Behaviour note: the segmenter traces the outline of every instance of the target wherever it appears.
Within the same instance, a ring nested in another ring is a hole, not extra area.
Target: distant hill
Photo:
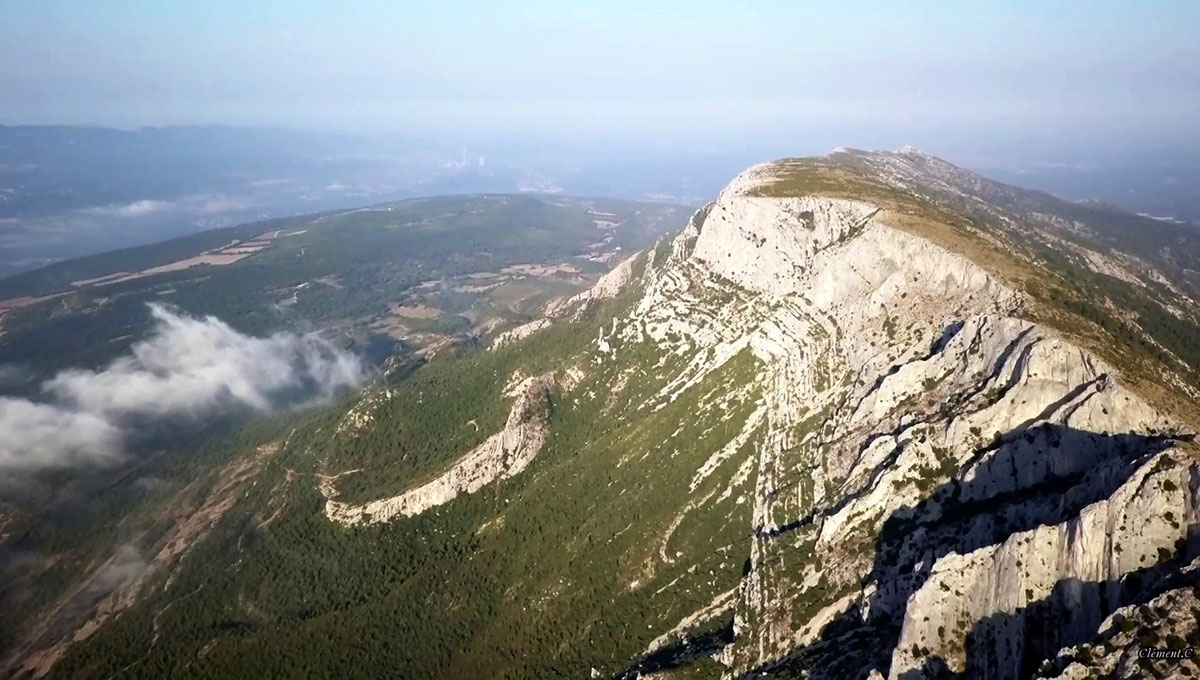
[[[558,289],[575,290],[593,280],[623,253],[638,250],[683,219],[684,211],[672,205],[615,200],[501,194],[424,198],[252,223],[207,231],[162,242],[69,260],[0,280],[0,364],[31,364],[40,370],[114,356],[124,350],[149,320],[145,302],[170,302],[191,313],[216,315],[242,329],[261,333],[284,328],[322,328],[339,319],[369,320],[386,314],[389,305],[411,296],[416,285],[433,280],[440,287],[424,292],[453,298],[454,312],[465,312],[489,290],[470,291],[470,279],[457,283],[468,291],[447,292],[460,279],[485,272],[528,281],[493,311],[472,310],[473,323],[528,317],[519,301]],[[502,274],[503,267],[548,262],[568,263],[562,271]],[[441,322],[474,325],[455,315],[447,315]]]
[[[40,126],[0,126],[0,275],[31,270],[48,263],[267,218],[308,213],[434,193],[470,193],[517,190],[523,174],[498,162],[485,170],[467,173],[441,167],[449,151],[436,143],[397,136],[380,139],[282,129],[215,126],[188,126],[124,130],[88,127]]]

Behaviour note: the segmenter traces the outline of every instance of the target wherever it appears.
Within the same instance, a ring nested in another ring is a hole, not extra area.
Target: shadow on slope
[[[887,676],[893,651],[899,640],[908,598],[925,583],[936,560],[952,552],[963,554],[1002,543],[1014,534],[1071,520],[1087,506],[1112,495],[1149,458],[1173,445],[1173,437],[1088,432],[1060,425],[1044,424],[1008,432],[983,449],[951,480],[939,486],[915,506],[900,508],[884,521],[876,540],[874,565],[862,585],[876,585],[868,606],[854,605],[824,628],[818,641],[777,662],[752,670],[741,677],[799,677],[806,669],[823,678],[865,678],[873,668]],[[1146,579],[1140,575],[1127,586],[1105,586],[1112,595],[1101,599],[1092,613],[1095,623],[1145,590]],[[1062,647],[1052,635],[1030,639],[1022,657],[1041,659]],[[969,651],[979,655],[991,637],[987,627],[975,628]],[[931,677],[937,677],[941,660],[931,659],[926,664]],[[1049,604],[1038,612],[1051,617],[1056,610]],[[1064,580],[1062,593],[1072,587]]]
[[[1052,658],[1062,649],[1090,642],[1101,643],[1113,636],[1115,630],[1096,635],[1100,624],[1118,607],[1144,604],[1167,590],[1194,585],[1177,571],[1187,563],[1189,550],[1181,543],[1171,557],[1155,565],[1128,573],[1118,581],[1087,581],[1071,578],[1060,580],[1048,596],[1012,613],[998,613],[982,618],[972,626],[965,643],[966,667],[962,673],[953,672],[942,657],[928,656],[919,669],[912,669],[898,676],[899,680],[1002,679],[1034,677],[1042,663]],[[1188,531],[1193,540],[1200,536],[1200,524],[1191,524]],[[1004,655],[999,654],[1003,640]]]
[[[664,646],[646,655],[616,676],[613,680],[630,680],[688,666],[700,659],[712,656],[734,640],[733,623],[731,618],[719,628],[695,633],[669,645]]]

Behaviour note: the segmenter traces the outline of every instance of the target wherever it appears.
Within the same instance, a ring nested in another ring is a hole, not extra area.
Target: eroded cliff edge
[[[815,677],[925,677],[950,672],[993,678],[1027,677],[1045,658],[1100,635],[1105,618],[1120,607],[1170,590],[1171,576],[1196,557],[1198,469],[1189,431],[1169,413],[1127,387],[1120,372],[1055,328],[1028,320],[1029,297],[1000,272],[928,238],[902,200],[853,196],[855,190],[778,191],[779,165],[767,164],[744,172],[650,264],[644,296],[633,313],[602,340],[606,349],[645,337],[689,360],[687,370],[656,398],[666,402],[746,348],[760,360],[765,429],[755,438],[752,548],[746,575],[728,606],[734,614],[733,640],[720,654],[731,675],[805,669]],[[979,249],[1003,245],[1001,238],[977,233]]]

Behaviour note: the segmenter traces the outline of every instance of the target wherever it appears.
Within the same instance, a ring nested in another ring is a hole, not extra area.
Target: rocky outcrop
[[[1058,249],[1050,234],[1096,235],[1084,220],[1020,208],[1019,189],[980,185],[970,174],[914,151],[876,155],[845,151],[829,157],[762,165],[743,173],[674,238],[628,259],[586,293],[552,303],[543,318],[510,330],[458,368],[494,386],[511,409],[504,427],[427,478],[410,480],[398,495],[358,504],[338,494],[343,476],[379,467],[315,476],[329,520],[347,527],[412,517],[446,503],[437,522],[418,521],[344,540],[375,556],[380,536],[454,548],[410,568],[438,569],[467,554],[458,582],[484,585],[484,599],[447,593],[456,614],[429,629],[440,639],[448,624],[473,640],[409,673],[611,677],[710,677],[719,662],[726,678],[778,677],[820,679],[1186,677],[1178,660],[1139,658],[1145,649],[1169,651],[1199,644],[1200,448],[1177,418],[1196,357],[1179,348],[1190,326],[1170,326],[1196,305],[1174,299],[1168,262],[1161,282],[1118,250],[1095,244]],[[332,438],[354,445],[394,440],[393,431],[375,432],[391,390],[423,389],[398,379],[365,395],[333,429]],[[272,492],[252,531],[294,537],[296,524],[273,524],[293,496]],[[536,459],[549,437],[551,399],[559,404],[554,461]],[[526,357],[516,341],[552,324],[557,328]],[[409,408],[439,409],[461,384],[444,382],[437,398]],[[311,466],[313,449],[283,443],[284,456]],[[240,611],[250,590],[227,587],[228,611]],[[218,511],[260,496],[220,492]],[[474,413],[451,418],[482,439]],[[326,599],[338,608],[357,599],[359,588]],[[486,488],[496,504],[459,498]],[[256,563],[274,570],[280,550]],[[421,602],[409,598],[401,609],[421,613]],[[522,640],[515,656],[505,632]],[[287,467],[285,485],[302,475]]]
[[[639,256],[635,254],[621,261],[610,271],[604,275],[589,289],[568,298],[561,298],[551,302],[545,310],[545,316],[549,318],[557,318],[576,315],[590,304],[598,301],[612,298],[620,293],[633,277],[635,262]]]
[[[754,380],[762,389],[763,405],[732,448],[754,441],[752,544],[734,610],[734,640],[720,656],[733,676],[791,668],[827,678],[913,677],[984,668],[977,677],[1022,677],[1026,666],[1091,631],[1135,590],[1128,585],[1145,569],[1188,556],[1188,527],[1195,523],[1197,461],[1174,446],[1188,436],[1175,421],[1126,388],[1115,369],[1051,329],[1023,319],[1024,296],[974,260],[897,226],[898,215],[869,201],[814,195],[761,196],[775,169],[767,164],[743,173],[660,254],[650,256],[641,299],[632,312],[596,339],[598,361],[621,362],[622,348],[649,339],[685,366],[646,406],[658,409],[748,349],[762,364]],[[1066,598],[1085,613],[1066,618],[1062,635],[1028,639],[1029,621],[1021,615],[1037,602],[1053,602],[1069,583],[1109,584]]]
[[[1165,451],[1145,462],[1110,497],[1088,506],[1068,521],[1012,534],[1003,542],[964,554],[950,553],[935,563],[925,583],[909,599],[899,640],[893,655],[890,678],[911,677],[935,659],[955,673],[969,672],[972,678],[1023,678],[1062,647],[1090,639],[1114,603],[1129,597],[1122,582],[1125,576],[1174,559],[1186,546],[1188,528],[1198,520],[1190,502],[1193,471]],[[1026,632],[1033,626],[1043,628],[1041,637],[1026,640]],[[1166,508],[1180,508],[1187,514],[1181,517]]]
[[[361,504],[351,504],[335,500],[333,489],[322,489],[327,496],[325,514],[331,520],[347,526],[384,522],[400,516],[414,516],[431,508],[448,502],[462,493],[472,493],[491,483],[517,475],[525,469],[541,450],[547,433],[551,390],[555,382],[550,374],[526,381],[511,410],[504,428],[489,437],[481,444],[454,464],[449,470],[432,481],[398,495]]]
[[[539,318],[508,330],[501,333],[494,338],[490,346],[493,349],[498,349],[529,336],[538,331],[550,325],[550,320],[543,318]]]
[[[640,376],[662,381],[634,408],[653,414],[748,353],[756,363],[745,384],[721,397],[726,407],[745,398],[745,421],[690,474],[692,492],[661,532],[642,578],[687,562],[687,555],[665,547],[698,510],[733,497],[752,506],[743,576],[738,587],[703,593],[711,603],[657,632],[643,659],[625,669],[628,677],[715,653],[733,677],[805,673],[812,678],[1028,677],[1045,662],[1072,678],[1079,648],[1111,628],[1114,614],[1167,595],[1172,576],[1199,553],[1197,505],[1200,470],[1186,429],[1125,384],[1119,369],[1027,315],[1027,294],[971,257],[905,226],[915,210],[884,199],[834,197],[817,191],[777,197],[762,189],[780,179],[770,163],[743,172],[673,240],[625,261],[589,291],[551,306],[546,317],[496,338],[494,348],[556,322],[572,322],[591,302],[613,298],[636,282],[640,296],[629,311],[596,329],[592,353],[579,361],[616,381],[607,387],[615,395]],[[355,524],[412,515],[525,469],[545,438],[544,396],[549,379],[520,376],[509,385],[518,398],[507,426],[437,479],[393,498],[352,506],[330,497],[325,512],[336,522]],[[727,616],[733,624],[689,641],[689,632]],[[659,359],[651,366],[629,355],[650,343]],[[966,196],[960,182],[932,178],[940,191]],[[718,468],[729,486],[699,492]],[[910,189],[911,178],[898,172],[889,184]],[[993,248],[997,241],[982,233],[977,243]]]
[[[594,303],[615,297],[628,285],[634,275],[634,265],[639,256],[635,254],[623,260],[614,268],[599,278],[593,286],[573,296],[555,298],[548,303],[543,311],[543,316],[500,333],[493,339],[490,348],[494,350],[507,346],[552,325],[554,319],[577,319],[580,313]]]
[[[1106,618],[1088,641],[1062,650],[1055,658],[1044,661],[1037,670],[1044,677],[1056,677],[1065,680],[1084,680],[1097,677],[1132,680],[1148,677],[1164,678],[1195,677],[1200,673],[1200,587],[1200,559],[1178,572],[1171,585],[1160,594],[1142,603],[1124,606]]]

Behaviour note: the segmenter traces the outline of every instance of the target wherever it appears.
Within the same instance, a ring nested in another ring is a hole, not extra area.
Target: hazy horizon
[[[71,125],[161,132],[131,135],[0,130],[0,276],[62,259],[245,221],[424,195],[484,192],[543,192],[703,203],[750,164],[846,147],[889,150],[911,145],[992,178],[1078,200],[1100,200],[1136,212],[1194,223],[1198,222],[1193,49],[1197,37],[1192,8],[1177,0],[1147,8],[1110,2],[907,4],[877,2],[768,4],[621,0],[598,8],[584,3],[527,2],[503,7],[476,1],[427,4],[370,2],[176,3],[51,1],[5,4],[0,29],[0,125]],[[175,126],[230,126],[230,133],[174,130]]]
[[[1110,3],[975,3],[953,6],[854,3],[831,8],[808,3],[785,7],[707,3],[619,3],[601,8],[531,2],[516,10],[472,2],[425,5],[366,3],[331,6],[314,3],[245,7],[229,2],[162,4],[135,2],[100,6],[62,1],[8,6],[0,22],[2,124],[75,124],[126,128],[196,124],[273,126],[368,135],[441,136],[476,144],[517,137],[566,146],[626,145],[651,151],[748,152],[764,156],[815,152],[841,145],[886,149],[911,144],[967,162],[1034,163],[1151,148],[1175,149],[1194,132],[1194,14],[1184,2],[1160,2],[1151,9]]]

